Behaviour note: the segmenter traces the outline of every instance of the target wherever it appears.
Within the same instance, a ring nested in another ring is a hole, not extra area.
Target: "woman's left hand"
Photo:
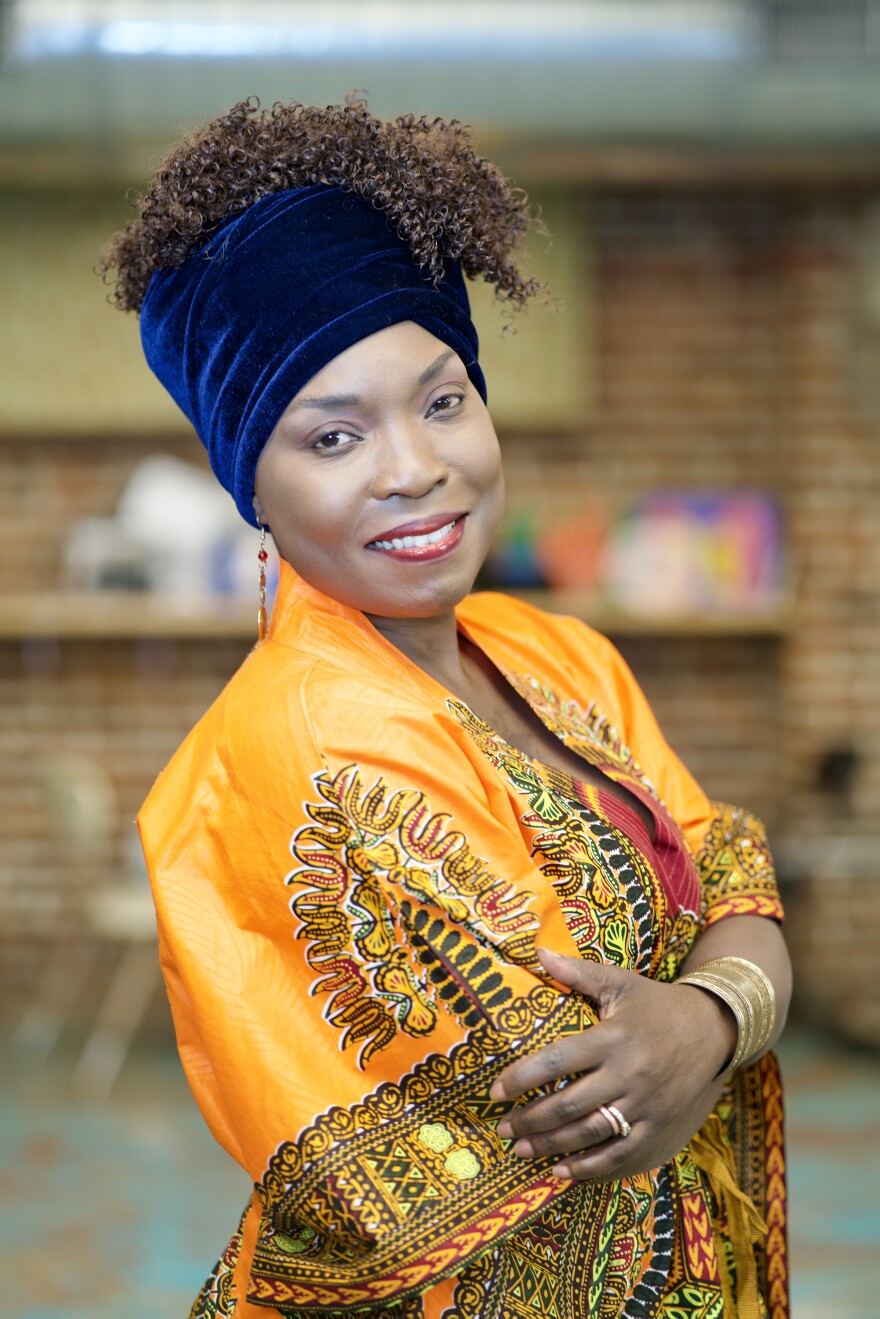
[[[702,1126],[717,1101],[722,1086],[716,1077],[735,1048],[736,1024],[727,1006],[695,986],[661,983],[621,968],[560,955],[540,948],[540,960],[553,979],[596,1003],[600,1021],[584,1032],[560,1039],[506,1067],[492,1087],[492,1098],[515,1100],[531,1089],[574,1076],[563,1088],[511,1111],[498,1126],[499,1136],[516,1139],[515,1154],[527,1158],[558,1157],[554,1175],[576,1180],[620,1178],[657,1167],[678,1152]],[[610,1120],[599,1111],[599,1105],[615,1106],[631,1126],[630,1135],[615,1135]]]

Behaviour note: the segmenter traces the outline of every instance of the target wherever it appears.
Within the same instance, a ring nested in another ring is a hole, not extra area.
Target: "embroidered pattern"
[[[527,997],[498,1012],[496,1025],[481,1024],[446,1057],[431,1054],[398,1084],[384,1083],[352,1109],[330,1108],[294,1142],[284,1143],[273,1157],[257,1192],[263,1211],[249,1295],[254,1303],[281,1307],[367,1305],[382,1299],[401,1301],[459,1270],[471,1256],[527,1223],[566,1191],[567,1184],[548,1176],[554,1160],[530,1161],[505,1157],[509,1145],[497,1135],[496,1125],[511,1106],[488,1097],[494,1078],[517,1057],[559,1037],[585,1029],[596,1019],[587,1001],[538,985]],[[586,1185],[581,1190],[589,1200],[601,1192]]]
[[[725,1319],[723,1294],[718,1293],[706,1293],[699,1285],[684,1283],[665,1294],[657,1314],[657,1319]]]
[[[300,922],[297,936],[307,940],[306,958],[318,977],[313,990],[329,996],[324,1018],[342,1032],[342,1048],[358,1044],[360,1066],[392,1042],[398,1030],[413,1037],[429,1035],[436,1023],[439,999],[465,1027],[489,1018],[511,1000],[511,991],[503,984],[503,964],[535,965],[534,938],[538,921],[528,909],[533,896],[493,873],[471,850],[463,834],[449,827],[449,816],[432,813],[423,794],[412,790],[391,791],[381,778],[368,789],[357,766],[350,765],[333,776],[323,772],[312,778],[321,801],[305,804],[310,822],[297,830],[289,846],[299,864],[285,879],[296,891],[289,906]]]
[[[550,730],[566,745],[589,761],[603,762],[609,767],[625,771],[627,775],[651,794],[657,801],[661,800],[656,788],[638,764],[632,752],[613,725],[593,701],[583,708],[576,701],[562,699],[549,687],[532,676],[505,671],[505,678]]]
[[[706,905],[705,926],[710,925],[727,915],[751,914],[781,919],[782,910],[763,823],[746,810],[716,802],[717,813],[696,859],[704,890]]]
[[[523,999],[505,984],[505,965],[535,969],[533,893],[496,876],[416,790],[391,790],[381,778],[368,787],[357,765],[313,777],[317,797],[290,843],[297,865],[286,878],[317,993],[327,996],[324,1018],[340,1033],[341,1048],[357,1045],[361,1067],[400,1033],[428,1039],[442,1009],[453,1013],[466,1033],[446,1057],[431,1052],[396,1084],[385,1082],[351,1108],[332,1107],[274,1155],[257,1192],[262,1214],[248,1294],[251,1303],[306,1318],[379,1308],[392,1319],[422,1316],[421,1292],[454,1276],[453,1303],[442,1319],[574,1319],[588,1313],[598,1319],[721,1319],[724,1310],[715,1247],[725,1249],[725,1230],[686,1151],[660,1170],[608,1185],[563,1184],[548,1175],[553,1162],[512,1159],[495,1128],[509,1105],[488,1098],[492,1081],[516,1056],[592,1024],[589,1003],[539,984]],[[605,815],[598,791],[532,760],[504,741],[459,701],[447,705],[518,797],[535,867],[552,887],[581,955],[665,979],[674,976],[699,927],[699,913],[673,909],[647,854]],[[762,1097],[759,1067],[738,1075],[722,1106],[744,1186],[778,1227],[762,1281],[772,1319],[785,1319],[784,1178],[770,1080]],[[697,861],[714,911],[775,900],[772,875],[752,817],[731,811],[716,820]],[[510,680],[566,745],[658,798],[655,789],[599,709],[562,702],[533,679]],[[222,1292],[223,1275],[213,1274],[192,1319],[231,1315],[209,1297]]]
[[[674,1219],[673,1186],[667,1169],[593,1189],[577,1186],[542,1212],[528,1227],[517,1232],[459,1273],[452,1306],[445,1310],[442,1319],[534,1319],[535,1315],[561,1319],[639,1317],[653,1313],[669,1272]]]
[[[771,1053],[762,1057],[756,1067],[741,1074],[741,1087],[760,1087],[760,1098],[754,1093],[740,1103],[752,1116],[751,1125],[763,1134],[764,1156],[753,1155],[749,1183],[754,1189],[753,1197],[769,1227],[765,1258],[761,1261],[765,1293],[768,1297],[770,1319],[787,1319],[789,1288],[787,1257],[787,1196],[782,1089],[777,1059]],[[763,1186],[763,1201],[759,1190]]]
[[[282,1309],[274,1306],[271,1308],[285,1319],[348,1319],[353,1312],[347,1309],[343,1311],[336,1309],[330,1310],[326,1308],[298,1307],[294,1310]],[[397,1304],[381,1306],[381,1319],[423,1319],[424,1313],[421,1297],[414,1297]],[[359,1310],[355,1312],[363,1316],[374,1313],[374,1311]]]
[[[682,1151],[674,1160],[679,1196],[678,1238],[676,1242],[678,1273],[684,1276],[687,1284],[699,1284],[705,1281],[720,1285],[720,1279],[713,1226],[713,1211],[704,1182],[687,1151]]]
[[[694,861],[700,878],[700,911],[682,911],[664,934],[662,961],[651,973],[658,979],[673,979],[695,936],[698,925],[703,928],[726,916],[745,914],[781,919],[783,914],[763,822],[743,809],[713,802],[717,813]],[[619,733],[594,702],[582,708],[577,702],[562,699],[534,676],[505,672],[506,679],[558,739],[586,760],[609,772],[617,781],[636,783],[666,809],[652,780],[643,771]],[[486,755],[497,758],[499,745],[531,764],[471,714],[466,706],[452,702],[458,714]],[[679,831],[666,810],[670,824],[678,837]],[[570,792],[569,801],[562,806],[564,812],[570,811]]]
[[[249,1198],[237,1228],[220,1259],[202,1287],[193,1305],[188,1319],[229,1319],[234,1315],[235,1305],[233,1282],[234,1273],[242,1243],[244,1223],[251,1206]]]
[[[666,890],[642,851],[603,814],[598,792],[560,771],[536,762],[496,734],[463,703],[448,698],[447,706],[519,796],[528,803],[519,820],[533,832],[532,857],[554,889],[572,936],[584,958],[617,965],[666,980],[673,979],[697,932],[697,913],[683,909],[670,913]],[[566,715],[569,731],[576,722],[572,708]],[[594,710],[597,727],[609,727]]]

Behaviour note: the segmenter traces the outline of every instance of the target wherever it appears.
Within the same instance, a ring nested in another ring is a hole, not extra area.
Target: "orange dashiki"
[[[183,1066],[214,1136],[248,1172],[254,1189],[240,1225],[192,1309],[195,1318],[371,1314],[430,1319],[721,1318],[724,1314],[782,1319],[788,1314],[781,1092],[773,1056],[738,1072],[700,1134],[668,1165],[605,1185],[553,1179],[554,1159],[522,1160],[495,1129],[510,1105],[488,1097],[494,1079],[516,1057],[596,1021],[589,1002],[550,983],[536,956],[536,943],[670,981],[702,928],[731,914],[782,915],[760,822],[740,810],[711,804],[666,744],[637,684],[610,642],[586,626],[493,593],[471,596],[457,609],[459,624],[562,742],[650,808],[654,834],[620,797],[543,766],[510,745],[389,643],[361,613],[322,596],[285,565],[269,631],[162,773],[138,817],[158,912],[162,960]]]

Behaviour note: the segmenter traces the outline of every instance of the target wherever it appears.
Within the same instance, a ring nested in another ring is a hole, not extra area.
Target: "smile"
[[[383,550],[394,549],[410,549],[438,543],[447,537],[456,524],[454,519],[437,530],[421,536],[406,536],[389,540],[378,540],[371,543],[376,547]]]
[[[429,532],[417,535],[411,534],[385,539],[378,539],[369,543],[368,549],[401,558],[420,561],[439,557],[455,548],[463,536],[465,518],[460,516]]]

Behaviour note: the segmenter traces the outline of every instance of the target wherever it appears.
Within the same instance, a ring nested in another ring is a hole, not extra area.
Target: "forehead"
[[[292,403],[330,391],[335,392],[347,383],[380,385],[392,378],[417,382],[420,376],[440,359],[458,363],[457,355],[441,340],[414,322],[408,321],[387,327],[366,337],[342,352],[316,373],[296,396]]]

